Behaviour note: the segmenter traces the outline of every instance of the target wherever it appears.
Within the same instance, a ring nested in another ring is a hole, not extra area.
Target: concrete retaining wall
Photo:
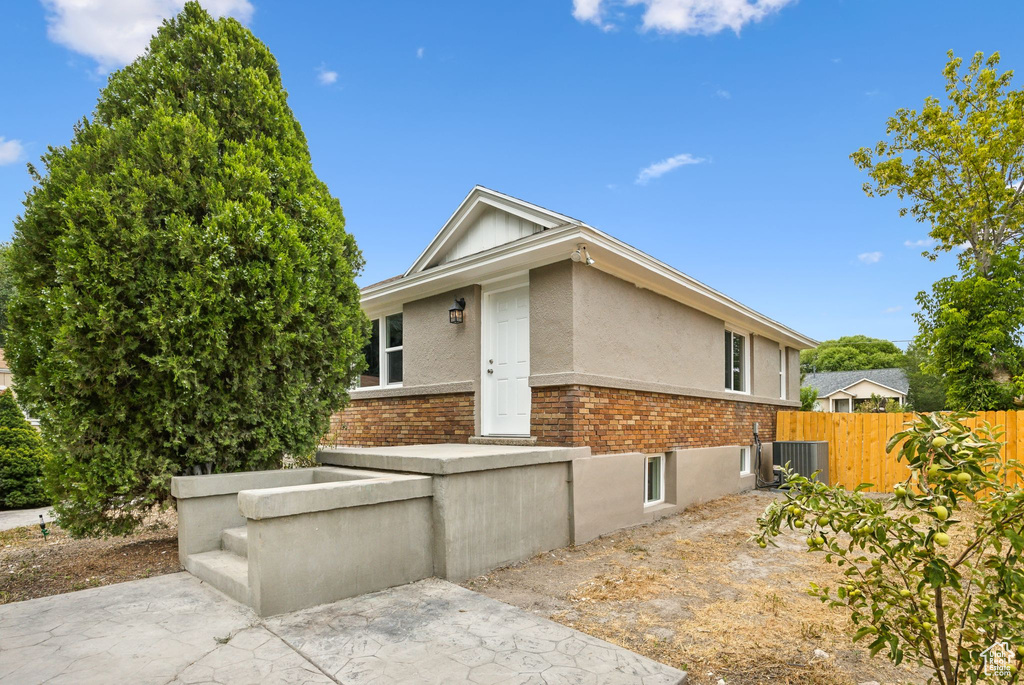
[[[643,498],[646,455],[641,453],[623,453],[575,459],[572,463],[572,539],[574,544],[580,544],[616,530],[653,521],[659,518],[677,513],[691,506],[756,487],[755,474],[740,476],[740,446],[717,447],[671,450],[665,453],[665,502],[644,507]],[[771,443],[766,443],[762,450],[762,471],[767,479],[771,478]],[[756,468],[756,450],[751,446],[751,469]]]
[[[572,465],[573,531],[573,543],[580,544],[612,531],[644,522],[644,489],[645,455],[637,453],[596,456],[574,460]]]
[[[246,525],[246,519],[239,510],[238,493],[242,491],[273,487],[298,485],[375,477],[372,472],[361,472],[345,469],[314,468],[310,469],[293,469],[178,477],[172,478],[171,493],[177,499],[179,560],[185,567],[188,555],[220,549],[222,530]]]
[[[337,465],[320,468],[176,478],[171,483],[179,508],[179,552],[184,566],[249,604],[262,616],[282,613],[379,590],[433,576],[458,582],[535,555],[675,513],[689,506],[754,487],[754,475],[740,476],[739,446],[671,450],[665,453],[665,502],[645,507],[643,500],[646,455],[639,452],[591,456],[589,448],[514,447],[479,445],[421,445],[370,449],[330,449],[319,453],[320,461]],[[771,449],[766,444],[762,467],[770,475]]]
[[[431,477],[390,475],[386,478],[335,484],[277,488],[239,493],[239,505],[247,520],[249,604],[261,615],[272,615],[334,601],[423,579],[433,574],[432,554]]]
[[[352,468],[372,468],[378,471],[389,470],[433,476],[433,562],[435,576],[460,582],[499,566],[520,561],[541,552],[568,545],[572,541],[570,487],[572,459],[590,455],[589,448],[562,448],[484,445],[418,445],[420,446],[358,449],[330,448],[317,453],[320,462]]]
[[[523,560],[541,552],[566,546],[571,542],[570,520],[569,461],[510,468],[505,468],[434,477],[434,575],[457,582],[473,577],[496,567]]]

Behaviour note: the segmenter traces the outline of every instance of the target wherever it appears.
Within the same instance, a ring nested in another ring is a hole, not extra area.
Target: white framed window
[[[401,386],[403,379],[403,314],[399,312],[394,314],[384,316],[371,320],[371,336],[363,352],[368,366],[356,381],[354,390],[387,386]]]
[[[387,385],[401,384],[403,380],[403,317],[402,312],[384,317],[384,326],[385,332],[382,342],[384,346],[384,355],[386,362],[386,381]]]
[[[747,393],[748,387],[747,340],[747,336],[730,330],[725,330],[725,389],[729,391]]]
[[[665,461],[664,455],[656,455],[646,457],[644,500],[645,506],[650,506],[659,504],[665,501],[664,487]]]
[[[784,347],[780,346],[779,353],[780,398],[784,400],[788,399],[786,359],[786,352]]]
[[[751,456],[749,447],[740,447],[740,476],[746,476],[751,474]]]

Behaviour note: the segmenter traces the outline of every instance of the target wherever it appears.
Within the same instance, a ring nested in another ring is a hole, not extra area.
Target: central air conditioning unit
[[[773,465],[778,468],[789,464],[789,468],[803,476],[810,478],[814,472],[819,471],[818,481],[829,484],[829,446],[827,441],[777,441],[772,444],[773,458]]]

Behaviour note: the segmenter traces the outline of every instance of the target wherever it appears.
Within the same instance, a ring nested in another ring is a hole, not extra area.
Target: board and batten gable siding
[[[477,220],[468,227],[452,248],[443,255],[438,264],[443,264],[507,243],[512,242],[544,230],[543,226],[493,207],[489,207],[483,211]]]

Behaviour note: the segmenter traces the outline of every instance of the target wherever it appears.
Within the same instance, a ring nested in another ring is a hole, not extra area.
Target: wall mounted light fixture
[[[456,298],[453,305],[449,310],[449,321],[453,324],[462,324],[464,321],[465,298]]]

